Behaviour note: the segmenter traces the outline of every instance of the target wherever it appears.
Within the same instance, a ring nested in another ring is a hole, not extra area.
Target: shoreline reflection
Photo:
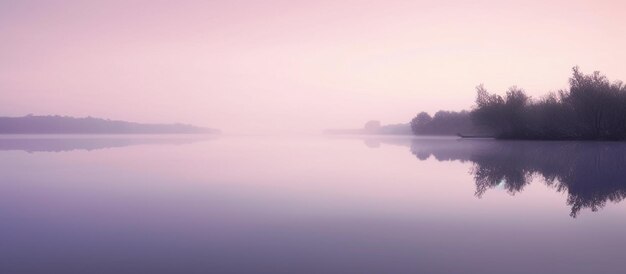
[[[577,217],[581,211],[588,209],[595,212],[604,207],[610,202],[618,203],[626,198],[626,144],[617,142],[571,142],[549,141],[510,141],[488,140],[462,140],[450,138],[379,138],[367,139],[368,147],[374,147],[371,143],[378,143],[408,146],[418,160],[423,161],[433,158],[438,161],[455,161],[471,163],[470,171],[476,186],[475,196],[480,198],[489,190],[498,187],[504,188],[509,194],[513,195],[524,190],[535,178],[559,192],[567,194],[566,204],[571,207],[570,217]]]
[[[29,153],[42,152],[66,152],[78,150],[84,150],[88,151],[131,146],[140,145],[181,145],[216,139],[218,137],[212,136],[179,136],[175,135],[169,136],[156,136],[134,135],[127,136],[107,135],[87,135],[83,136],[75,135],[4,135],[0,137],[0,151],[24,151]]]

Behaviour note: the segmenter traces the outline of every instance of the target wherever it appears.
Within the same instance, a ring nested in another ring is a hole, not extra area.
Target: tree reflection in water
[[[486,139],[462,140],[447,138],[422,138],[418,139],[379,139],[380,142],[410,146],[412,153],[421,161],[433,158],[439,161],[452,161],[471,162],[472,166],[470,172],[476,184],[476,196],[481,197],[487,190],[502,186],[511,196],[521,191],[535,178],[560,192],[568,193],[567,203],[571,208],[570,216],[575,217],[584,209],[596,211],[602,208],[609,202],[617,203],[626,198],[626,144],[618,142],[587,142],[499,141]]]
[[[605,206],[607,202],[621,202],[626,196],[626,144],[614,142],[552,142],[473,140],[414,140],[411,145],[411,150],[418,159],[423,160],[432,155],[437,160],[469,161],[473,164],[471,170],[476,186],[476,196],[480,197],[488,190],[500,185],[512,195],[521,191],[536,177],[559,192],[567,192],[567,203],[571,208],[571,216],[576,217],[582,209],[588,208],[595,211]]]

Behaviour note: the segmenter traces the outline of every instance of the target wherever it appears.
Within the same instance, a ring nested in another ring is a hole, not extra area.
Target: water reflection
[[[626,266],[623,256],[626,245],[623,214],[625,203],[590,218],[570,219],[563,196],[545,188],[537,182],[510,189],[526,192],[513,200],[507,195],[487,195],[481,200],[475,199],[473,177],[467,171],[481,163],[498,181],[512,173],[499,164],[526,172],[546,168],[532,162],[532,152],[525,149],[524,144],[500,147],[492,142],[402,138],[367,141],[371,148],[353,140],[332,141],[316,138],[290,138],[221,136],[219,141],[179,145],[145,145],[87,152],[31,153],[1,151],[2,179],[0,183],[0,239],[0,273],[569,273],[622,273]],[[541,153],[573,159],[557,149],[534,147]],[[575,185],[566,185],[567,191],[580,192]],[[557,175],[567,165],[562,163],[555,168]],[[428,161],[417,161],[410,151]],[[389,146],[382,142],[391,142],[402,146]],[[510,150],[516,146],[525,151]]]
[[[129,146],[150,144],[151,145],[161,145],[165,144],[172,145],[176,145],[189,144],[197,142],[210,140],[218,137],[205,135],[191,136],[146,136],[134,135],[126,136],[98,135],[77,136],[75,135],[44,135],[40,136],[26,135],[9,136],[9,135],[0,137],[0,151],[9,151],[14,150],[25,151],[30,153],[37,152],[61,152],[77,150],[87,150],[87,151]]]
[[[439,161],[453,161],[470,162],[472,166],[470,172],[476,184],[475,196],[480,197],[490,189],[498,187],[503,188],[512,195],[520,192],[536,178],[559,192],[567,194],[567,203],[571,208],[570,216],[575,217],[584,209],[596,211],[602,208],[609,202],[620,203],[626,196],[626,144],[615,142],[554,142],[520,141],[433,139],[368,139],[368,146],[375,142],[409,146],[413,155],[421,161],[433,158]]]

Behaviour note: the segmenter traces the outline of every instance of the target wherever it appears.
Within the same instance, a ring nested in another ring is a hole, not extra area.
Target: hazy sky
[[[418,112],[442,109],[458,110],[472,107],[475,85],[484,83],[489,90],[501,92],[511,85],[517,85],[536,95],[566,87],[571,67],[578,64],[585,72],[600,70],[613,79],[626,79],[626,37],[624,33],[626,4],[622,1],[365,1],[269,1],[110,1],[0,1],[0,115],[51,114],[100,117],[145,122],[182,122],[220,128],[227,132],[316,132],[323,128],[360,126],[369,119],[377,119],[385,123],[407,122]]]

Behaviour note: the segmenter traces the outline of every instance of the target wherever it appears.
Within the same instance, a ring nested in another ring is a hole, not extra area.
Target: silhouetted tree
[[[381,122],[376,120],[371,120],[367,122],[366,122],[363,128],[365,131],[372,132],[379,130],[381,126]]]
[[[428,113],[424,112],[419,113],[411,122],[411,128],[414,134],[419,135],[453,135],[462,132],[471,131],[473,127],[470,118],[469,112],[465,111],[458,112],[450,111],[437,111],[432,118]]]
[[[489,127],[498,138],[521,139],[587,139],[622,140],[626,139],[626,88],[622,82],[611,83],[608,79],[597,71],[589,75],[582,74],[578,67],[574,67],[569,90],[563,90],[556,94],[552,93],[539,100],[532,100],[523,90],[513,87],[508,90],[504,98],[498,95],[488,93],[486,89],[481,85],[477,87],[476,105],[470,114],[475,124]]]
[[[416,117],[412,119],[410,123],[412,131],[415,134],[419,134],[432,120],[432,118],[428,113],[424,112],[420,112]]]

